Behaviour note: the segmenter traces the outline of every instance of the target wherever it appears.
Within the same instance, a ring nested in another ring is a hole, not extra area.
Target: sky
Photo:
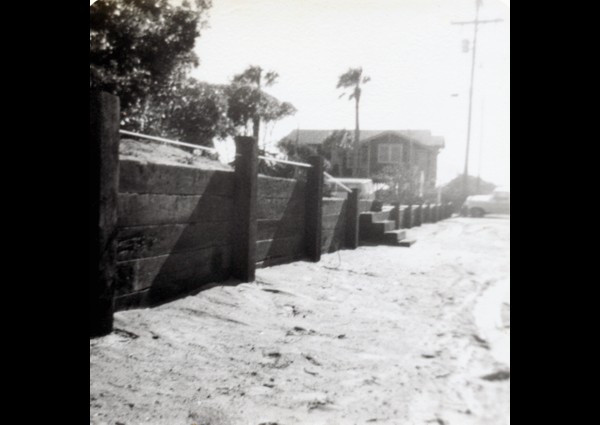
[[[445,138],[446,146],[438,156],[438,185],[447,182],[463,172],[466,151],[471,53],[463,53],[463,40],[473,38],[473,25],[452,25],[451,21],[473,21],[475,14],[475,0],[213,0],[207,24],[195,46],[201,65],[191,74],[200,80],[212,83],[227,83],[237,73],[254,64],[280,74],[278,83],[266,90],[281,100],[291,102],[299,112],[268,127],[260,141],[274,143],[295,129],[354,129],[354,104],[345,98],[339,99],[340,92],[336,87],[338,77],[349,68],[361,66],[371,80],[363,89],[360,114],[361,129],[426,129]],[[499,23],[479,25],[472,114],[469,173],[502,186],[510,186],[510,16],[509,1],[483,0],[479,19],[504,19]]]

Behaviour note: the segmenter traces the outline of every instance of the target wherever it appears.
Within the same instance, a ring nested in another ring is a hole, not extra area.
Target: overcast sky
[[[447,182],[463,171],[466,142],[471,54],[463,52],[463,39],[473,39],[473,25],[451,25],[451,21],[474,20],[475,0],[214,0],[209,17],[209,27],[203,30],[196,50],[202,64],[192,75],[201,80],[214,83],[225,83],[249,65],[257,65],[280,74],[279,82],[267,91],[282,100],[291,102],[298,110],[297,115],[278,122],[266,135],[268,141],[276,141],[295,129],[354,129],[354,105],[346,99],[338,99],[340,92],[335,88],[338,76],[349,68],[361,66],[372,79],[364,88],[361,104],[361,129],[427,129],[446,138],[446,147],[439,156],[438,183]],[[470,161],[470,173],[477,176],[482,142],[481,177],[500,185],[510,185],[509,97],[510,43],[509,2],[497,0],[483,0],[479,19],[504,19],[501,23],[480,25],[478,35]]]
[[[471,53],[463,52],[463,40],[472,40],[473,25],[451,25],[452,21],[474,20],[475,0],[213,0],[208,26],[198,40],[196,50],[202,64],[192,74],[200,80],[215,83],[228,83],[233,75],[253,64],[280,73],[279,83],[267,90],[283,101],[290,101],[298,110],[297,114],[278,122],[264,133],[267,142],[274,143],[295,129],[354,129],[353,103],[338,97],[340,93],[335,87],[339,76],[349,68],[361,66],[372,79],[364,88],[361,103],[361,129],[427,129],[445,138],[446,146],[438,158],[438,185],[447,182],[463,171],[466,145]],[[501,23],[479,25],[469,171],[499,185],[510,186],[510,0],[483,0],[479,19],[504,19]]]

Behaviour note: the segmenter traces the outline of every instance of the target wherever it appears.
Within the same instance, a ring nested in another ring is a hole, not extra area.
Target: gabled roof
[[[390,134],[402,137],[410,140],[418,144],[423,146],[443,148],[445,144],[443,136],[433,136],[429,130],[360,130],[360,134],[359,139],[361,143],[370,141],[384,134]],[[290,140],[302,145],[320,145],[326,138],[332,134],[335,130],[293,130],[290,134],[281,140]],[[354,132],[349,130],[350,135],[353,137]]]

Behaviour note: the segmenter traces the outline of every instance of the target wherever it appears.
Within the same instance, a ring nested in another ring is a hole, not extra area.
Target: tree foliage
[[[327,159],[331,161],[333,160],[334,152],[336,152],[341,155],[344,155],[352,149],[352,137],[350,132],[346,130],[335,130],[327,137],[326,137],[321,146],[321,154]]]
[[[160,109],[163,117],[154,127],[163,129],[172,137],[191,143],[209,145],[213,138],[223,138],[232,134],[233,130],[229,121],[226,116],[227,108],[227,99],[224,92],[224,87],[207,84],[189,78],[169,97],[157,103],[156,107]]]
[[[297,144],[293,139],[285,139],[278,142],[277,146],[280,151],[288,160],[293,161],[306,163],[311,156],[314,156],[320,154],[312,147],[307,145]],[[272,164],[267,164],[268,169],[262,169],[263,174],[277,177],[294,178],[302,177],[303,169],[292,165],[274,163]],[[329,170],[329,163],[326,159],[324,166],[325,170]]]
[[[297,144],[294,140],[286,139],[279,142],[278,146],[281,152],[285,154],[286,158],[292,161],[307,162],[309,157],[317,155],[319,153],[312,147],[307,145]]]
[[[248,121],[253,121],[257,133],[260,122],[273,122],[296,112],[290,103],[280,101],[262,91],[262,87],[268,87],[276,82],[278,74],[272,71],[266,73],[259,67],[251,67],[234,77],[230,85],[220,86],[203,83],[189,77],[189,72],[200,63],[193,50],[212,0],[183,1],[178,5],[168,0],[99,0],[90,7],[90,89],[109,92],[120,97],[122,115],[121,123],[128,129],[177,139],[196,144],[210,144],[214,137],[222,138],[239,134],[241,127],[246,128]]]
[[[378,172],[372,176],[373,181],[377,183],[383,183],[389,188],[377,191],[377,199],[387,203],[400,202],[407,204],[419,201],[419,172],[416,166],[412,165],[389,165],[384,167]]]
[[[361,67],[357,68],[351,68],[346,72],[339,76],[336,88],[343,89],[343,91],[339,98],[347,96],[349,100],[355,99],[355,131],[353,149],[354,174],[357,175],[359,166],[359,134],[360,130],[359,121],[359,107],[362,90],[361,86],[372,80],[369,76],[365,76]]]
[[[442,187],[442,200],[445,202],[452,202],[455,208],[459,208],[463,204],[466,199],[463,190],[464,175],[460,174]],[[468,196],[482,194],[489,194],[496,188],[495,184],[482,180],[481,178],[469,175],[467,179],[467,192]]]
[[[250,66],[241,73],[234,76],[227,90],[228,104],[228,110],[227,115],[234,126],[245,131],[251,121],[253,129],[253,136],[258,140],[261,122],[270,122],[279,120],[296,112],[295,107],[290,103],[281,101],[263,91],[263,87],[269,87],[276,83],[279,74],[273,71],[265,72],[260,66]]]
[[[198,64],[198,59],[193,50],[205,13],[211,6],[211,0],[196,0],[192,3],[185,1],[177,7],[166,0],[99,0],[90,7],[90,88],[105,91],[119,96],[122,108],[126,113],[131,107],[143,105],[148,96],[167,91],[180,81],[187,71]]]
[[[357,102],[359,102],[362,93],[361,84],[365,84],[372,79],[368,76],[363,76],[363,72],[362,68],[351,68],[346,72],[338,77],[338,82],[336,88],[340,89],[346,89],[339,97],[347,96],[349,100],[353,99]]]

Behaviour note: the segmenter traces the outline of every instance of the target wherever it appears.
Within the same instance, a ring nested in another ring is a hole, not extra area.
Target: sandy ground
[[[410,230],[409,235],[419,240],[410,248],[377,246],[324,255],[320,263],[301,262],[258,270],[256,283],[216,286],[197,294],[157,308],[116,313],[114,334],[90,340],[90,424],[249,424],[253,425],[326,424],[389,424],[480,425],[509,424],[510,392],[510,302],[509,271],[510,219],[498,217],[478,219],[460,217]]]

